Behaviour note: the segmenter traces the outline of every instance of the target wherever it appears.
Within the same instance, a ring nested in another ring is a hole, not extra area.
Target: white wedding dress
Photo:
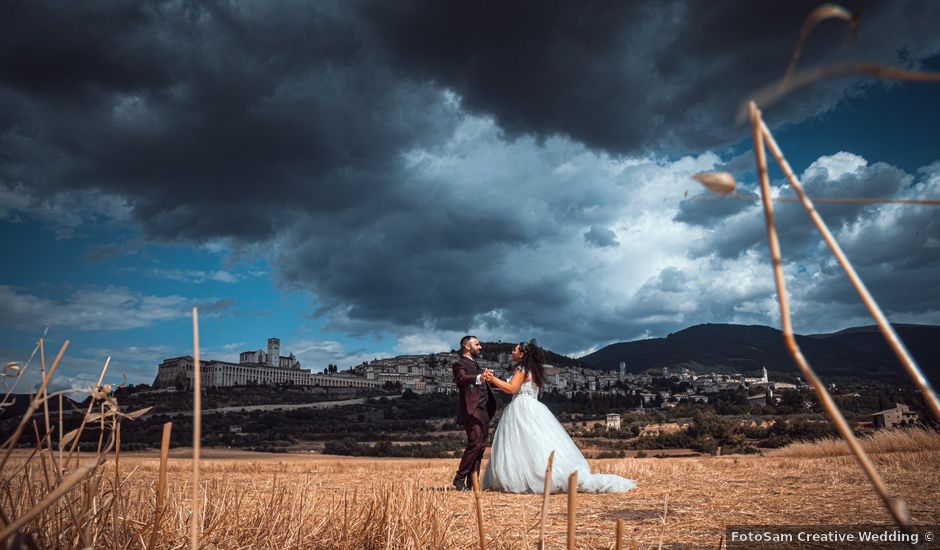
[[[495,433],[490,457],[482,481],[482,488],[517,493],[543,493],[545,473],[549,455],[554,450],[552,474],[552,492],[567,492],[569,474],[578,471],[578,492],[626,492],[636,487],[634,481],[616,475],[606,474],[592,474],[586,460],[566,431],[547,407],[537,400],[539,389],[529,375],[518,392],[504,410]]]

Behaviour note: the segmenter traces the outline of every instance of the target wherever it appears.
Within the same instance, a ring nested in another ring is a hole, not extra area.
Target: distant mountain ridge
[[[763,366],[769,371],[794,376],[800,372],[785,348],[781,330],[759,325],[703,324],[681,330],[666,337],[612,344],[579,359],[597,370],[617,370],[622,360],[628,372],[641,372],[651,368],[674,367],[687,367],[695,369],[728,370],[745,373],[758,373]],[[900,364],[875,325],[851,328],[832,333],[795,337],[804,355],[820,375],[874,379],[885,381],[909,380]],[[934,383],[940,378],[940,326],[926,325],[897,324],[893,327],[927,377]]]
[[[25,414],[34,398],[34,394],[12,394],[7,397],[7,405],[0,410],[0,420],[5,420],[10,418],[14,418],[18,419]],[[62,396],[63,402],[63,409],[65,412],[81,410],[83,413],[82,403],[75,401],[67,396]],[[57,416],[59,408],[59,399],[48,399],[49,411]],[[44,408],[40,407],[37,414],[42,412]]]

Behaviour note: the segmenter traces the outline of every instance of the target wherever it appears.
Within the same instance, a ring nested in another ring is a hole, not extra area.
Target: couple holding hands
[[[514,396],[503,412],[494,437],[490,459],[482,479],[482,488],[515,493],[541,493],[544,488],[545,470],[550,452],[555,451],[552,472],[552,492],[567,491],[567,478],[573,471],[578,471],[578,490],[585,492],[627,492],[636,486],[632,480],[609,474],[592,474],[586,460],[564,428],[545,405],[538,401],[538,395],[545,382],[543,353],[534,339],[514,346],[511,357],[515,368],[512,377],[505,381],[497,378],[489,368],[481,370],[475,359],[482,354],[482,347],[476,336],[466,336],[460,340],[460,357],[453,365],[454,380],[458,388],[457,423],[463,426],[467,434],[468,443],[457,470],[453,483],[456,490],[469,490],[473,473],[479,474],[489,432],[490,423],[496,411],[496,402],[492,387]]]

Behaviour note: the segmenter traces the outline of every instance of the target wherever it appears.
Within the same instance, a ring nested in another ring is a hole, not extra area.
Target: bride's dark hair
[[[529,342],[521,342],[519,346],[523,353],[523,356],[520,363],[522,367],[526,372],[531,373],[534,383],[541,389],[545,382],[544,365],[544,355],[537,343],[536,339],[532,338]]]

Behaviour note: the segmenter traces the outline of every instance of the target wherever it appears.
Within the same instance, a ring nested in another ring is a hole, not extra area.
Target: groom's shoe
[[[453,485],[455,490],[458,491],[469,491],[470,487],[466,484],[464,480],[460,479],[456,480],[455,480]]]

